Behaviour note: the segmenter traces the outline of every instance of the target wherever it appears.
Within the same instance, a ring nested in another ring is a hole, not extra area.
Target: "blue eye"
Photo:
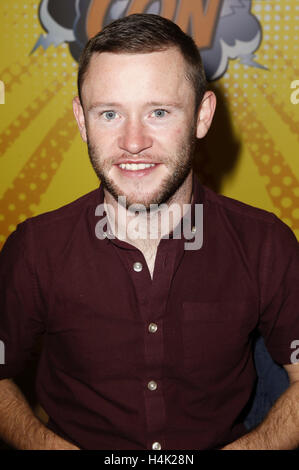
[[[165,117],[165,116],[167,112],[166,110],[162,109],[158,109],[154,111],[155,117],[161,118]]]
[[[111,120],[115,119],[116,115],[116,112],[112,111],[107,111],[103,113],[104,116],[106,120],[110,121]]]

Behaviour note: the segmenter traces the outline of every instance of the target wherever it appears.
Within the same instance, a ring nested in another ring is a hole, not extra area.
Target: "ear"
[[[73,100],[73,110],[79,129],[83,142],[87,142],[86,126],[85,122],[85,118],[83,108],[80,102],[79,97],[75,97]]]
[[[207,133],[210,127],[214,114],[216,106],[216,96],[212,91],[208,91],[205,93],[199,108],[197,122],[197,138],[203,138]]]

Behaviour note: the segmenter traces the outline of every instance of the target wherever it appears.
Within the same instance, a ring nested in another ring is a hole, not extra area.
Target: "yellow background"
[[[41,46],[31,56],[30,53],[43,30],[38,19],[38,0],[16,0],[0,3],[1,25],[1,54],[0,79],[5,83],[5,104],[0,105],[0,247],[19,222],[31,216],[57,208],[77,198],[99,185],[91,167],[85,146],[81,141],[72,112],[71,100],[76,93],[77,64],[73,59],[66,44],[57,47],[51,46],[45,51]],[[295,0],[253,1],[253,12],[260,20],[263,30],[263,39],[254,59],[269,70],[244,66],[238,59],[231,61],[226,74],[212,85],[219,99],[219,110],[209,137],[202,143],[201,154],[204,182],[223,194],[275,213],[292,228],[299,239],[299,105],[291,103],[291,82],[299,78],[298,42],[299,30],[299,2]]]

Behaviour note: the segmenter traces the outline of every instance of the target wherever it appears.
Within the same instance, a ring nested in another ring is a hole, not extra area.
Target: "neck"
[[[137,247],[142,251],[149,247],[153,248],[158,246],[160,239],[172,232],[181,219],[186,214],[188,208],[187,204],[191,204],[192,192],[192,181],[193,173],[191,171],[184,182],[181,186],[167,203],[159,205],[153,210],[143,212],[137,210],[134,212],[128,210],[115,200],[113,196],[104,188],[105,200],[105,208],[111,230],[117,238],[120,238]]]

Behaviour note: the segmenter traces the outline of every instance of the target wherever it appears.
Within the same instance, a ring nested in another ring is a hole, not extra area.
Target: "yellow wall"
[[[96,187],[98,182],[91,168],[85,147],[81,141],[72,112],[71,101],[76,92],[76,78],[77,64],[72,57],[66,44],[57,47],[51,46],[46,50],[40,47],[30,55],[32,49],[43,30],[38,19],[38,0],[14,1],[0,3],[1,27],[1,55],[0,78],[5,88],[5,104],[0,104],[0,246],[18,223],[34,215],[62,206]],[[299,71],[299,3],[295,0],[271,1],[253,1],[253,11],[262,23],[263,39],[254,59],[269,70],[246,66],[237,59],[230,61],[229,68],[223,77],[212,84],[219,101],[219,107],[211,133],[202,145],[200,151],[202,177],[204,182],[226,195],[275,213],[292,228],[299,239],[299,93],[290,86],[299,87]]]

